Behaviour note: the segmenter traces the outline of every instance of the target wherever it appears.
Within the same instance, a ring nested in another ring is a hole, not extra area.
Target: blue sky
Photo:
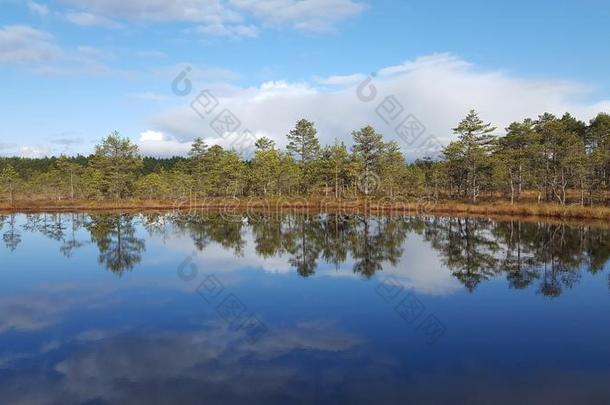
[[[568,109],[585,121],[600,111],[610,111],[610,2],[601,0],[484,2],[480,1],[266,0],[88,0],[26,1],[0,0],[0,60],[1,104],[0,155],[40,156],[63,153],[91,153],[94,143],[114,129],[138,142],[144,154],[167,155],[186,152],[193,137],[201,136],[227,147],[234,146],[234,133],[216,133],[209,125],[213,117],[201,118],[188,106],[200,90],[207,89],[228,109],[256,136],[270,136],[282,147],[285,134],[300,116],[315,120],[323,143],[341,139],[350,143],[350,130],[371,123],[389,139],[397,138],[394,123],[384,122],[375,109],[389,95],[399,100],[405,115],[412,114],[443,144],[452,139],[450,127],[471,108],[479,110],[483,118],[502,128],[509,122],[548,111],[560,114]],[[369,104],[358,99],[354,90],[372,71],[379,97]],[[172,80],[189,65],[193,92],[187,96],[178,96],[171,91]],[[422,153],[416,145],[402,141],[403,150],[412,157]]]

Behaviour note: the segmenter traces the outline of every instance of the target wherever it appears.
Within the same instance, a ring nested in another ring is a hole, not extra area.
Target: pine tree
[[[138,172],[143,166],[142,160],[138,153],[138,147],[131,142],[128,138],[121,138],[117,131],[112,133],[97,146],[93,160],[93,167],[101,173],[103,177],[102,184],[102,190],[105,195],[119,199],[130,195],[133,191]]]
[[[3,188],[5,188],[8,193],[9,197],[10,204],[13,205],[14,203],[14,195],[15,189],[19,179],[19,176],[11,164],[7,164],[4,168],[0,174],[0,180],[2,184]]]
[[[258,139],[257,139],[255,143],[255,147],[257,150],[261,150],[263,151],[267,150],[271,150],[275,148],[275,142],[272,140],[266,137],[262,137]]]
[[[368,196],[370,192],[374,191],[375,183],[379,170],[379,165],[384,146],[382,135],[377,133],[373,127],[367,126],[358,131],[354,131],[352,135],[354,142],[352,149],[353,152],[360,161],[362,165],[362,169],[360,173],[360,181],[361,191]]]
[[[453,132],[459,136],[459,141],[462,148],[463,160],[468,173],[467,176],[468,186],[473,202],[476,202],[480,189],[479,181],[484,171],[488,167],[489,163],[487,159],[495,141],[495,136],[491,134],[497,129],[490,123],[484,123],[475,111],[471,110],[464,119],[460,122],[456,128],[453,128]]]
[[[295,128],[290,131],[287,135],[288,141],[287,150],[295,156],[302,164],[306,164],[316,159],[318,156],[320,150],[320,146],[317,137],[317,131],[315,128],[314,123],[302,118],[296,124]]]
[[[74,201],[75,195],[75,190],[78,177],[82,171],[82,166],[74,162],[73,159],[69,159],[68,157],[62,155],[59,159],[56,164],[57,168],[63,176],[68,182],[70,199]]]
[[[202,138],[197,138],[193,141],[189,155],[189,170],[195,182],[195,192],[201,194],[205,193],[204,186],[206,174],[205,161],[205,157],[209,149],[208,146]]]
[[[290,131],[287,135],[288,142],[287,149],[298,161],[301,172],[299,188],[301,193],[306,193],[314,186],[318,179],[318,168],[315,164],[319,156],[320,150],[320,145],[317,136],[317,131],[313,123],[305,119],[301,119],[296,124],[295,128]]]

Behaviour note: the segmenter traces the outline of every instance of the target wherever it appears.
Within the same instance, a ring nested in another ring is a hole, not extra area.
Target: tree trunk
[[[338,196],[338,175],[336,171],[335,176],[335,197],[337,200]]]
[[[518,185],[518,189],[517,200],[519,200],[521,199],[522,187],[522,166],[523,165],[519,164],[519,168]]]
[[[73,177],[73,173],[71,170],[70,175],[70,190],[71,200],[74,200],[74,188]]]
[[[476,179],[477,178],[473,177],[472,186],[472,197],[473,203],[476,203],[477,199],[477,192]]]

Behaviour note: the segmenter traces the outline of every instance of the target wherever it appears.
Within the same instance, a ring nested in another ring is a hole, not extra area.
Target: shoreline
[[[280,212],[321,212],[354,214],[365,213],[372,215],[397,214],[472,217],[506,220],[537,220],[566,222],[584,222],[610,226],[610,207],[595,206],[591,207],[573,206],[563,206],[551,203],[517,203],[513,205],[502,202],[483,202],[476,204],[460,202],[442,201],[437,203],[430,201],[364,200],[297,198],[257,199],[253,198],[243,199],[211,198],[195,202],[181,201],[124,200],[118,201],[62,201],[34,200],[16,201],[14,205],[0,204],[0,214],[27,213],[108,212],[137,212],[166,211],[237,212],[275,213]]]

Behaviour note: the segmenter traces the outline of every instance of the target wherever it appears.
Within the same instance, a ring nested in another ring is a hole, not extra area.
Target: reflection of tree
[[[505,273],[510,287],[521,289],[526,288],[538,280],[539,284],[537,291],[546,296],[554,297],[559,296],[564,288],[571,288],[577,283],[581,275],[580,271],[583,266],[592,272],[598,271],[610,256],[610,230],[581,227],[576,229],[562,224],[499,222],[477,219],[436,218],[427,220],[425,234],[427,240],[431,241],[433,248],[439,252],[444,262],[458,279],[471,291],[482,281],[500,273]]]
[[[135,265],[141,261],[141,255],[145,250],[145,240],[137,238],[135,228],[133,222],[133,216],[126,214],[119,215],[92,215],[89,222],[86,226],[91,234],[91,239],[97,246],[99,250],[99,262],[112,272],[120,275],[126,270],[131,270]]]
[[[433,248],[438,250],[444,262],[452,272],[454,276],[464,284],[469,291],[473,291],[480,282],[490,278],[495,274],[498,261],[495,254],[499,249],[497,241],[489,231],[490,221],[476,220],[465,218],[435,218],[427,225],[433,228],[432,232],[426,232],[427,239],[431,241]]]
[[[536,279],[537,275],[536,271],[528,264],[527,255],[529,251],[522,240],[522,230],[520,222],[511,221],[505,226],[498,225],[493,229],[496,236],[505,240],[506,246],[504,257],[501,257],[499,263],[499,270],[506,273],[508,282],[511,288],[520,289],[526,288]]]
[[[556,297],[579,282],[583,269],[592,273],[602,271],[610,256],[610,230],[587,227],[571,227],[564,224],[502,222],[480,219],[428,217],[398,218],[352,215],[321,214],[315,215],[264,215],[247,221],[208,213],[180,213],[176,214],[144,214],[139,216],[145,229],[152,235],[161,235],[165,239],[174,231],[191,237],[198,249],[203,250],[212,242],[234,251],[234,255],[243,255],[245,244],[243,235],[247,223],[250,227],[257,254],[265,258],[288,254],[290,263],[302,277],[314,275],[320,260],[338,268],[350,257],[354,259],[353,272],[370,278],[386,264],[396,265],[403,254],[404,242],[409,231],[419,234],[431,245],[454,276],[471,292],[482,282],[498,275],[505,276],[510,288],[521,289],[533,287],[543,296]],[[19,227],[16,215],[0,215],[0,229],[6,247],[13,252],[21,243],[20,229],[38,233],[61,243],[60,250],[67,258],[87,242],[78,239],[78,230],[84,226],[90,233],[90,239],[99,248],[99,261],[110,270],[119,274],[134,267],[140,260],[145,248],[144,239],[137,238],[132,215],[38,214],[26,215],[24,224]]]
[[[21,242],[21,235],[16,225],[16,214],[12,214],[8,216],[7,230],[3,235],[3,240],[7,248],[12,251],[15,251],[18,246]],[[4,223],[6,219],[3,219]]]
[[[65,235],[66,225],[64,222],[64,215],[56,213],[52,214],[43,213],[41,214],[26,214],[26,221],[23,227],[26,231],[39,233],[53,240],[58,241],[62,240]]]
[[[270,216],[267,218],[257,218],[250,221],[255,247],[256,253],[264,258],[268,258],[286,253],[288,246],[292,246],[293,242],[291,233],[285,229],[282,219],[275,216]]]
[[[395,265],[402,254],[402,245],[406,236],[407,226],[406,221],[383,218],[361,217],[332,214],[322,215],[289,215],[282,217],[271,217],[267,220],[252,221],[252,230],[256,247],[256,252],[264,257],[268,257],[285,253],[290,255],[289,262],[301,276],[308,277],[315,273],[319,258],[337,267],[347,259],[349,252],[355,260],[353,271],[366,277],[371,277],[381,269],[384,261]]]
[[[219,244],[226,249],[232,249],[237,256],[243,255],[243,251],[245,244],[243,237],[243,222],[238,218],[225,219],[221,214],[196,214],[186,212],[176,214],[174,221],[176,227],[180,232],[188,234],[193,240],[197,249],[201,251],[205,249],[211,241]]]
[[[379,241],[379,236],[375,226],[371,223],[374,222],[368,217],[358,217],[356,226],[351,235],[351,252],[353,257],[356,261],[353,268],[354,273],[361,274],[368,278],[372,277],[377,271],[382,269],[382,264],[383,257],[382,252],[378,249]],[[375,221],[377,226],[379,224]]]
[[[152,236],[154,235],[161,236],[164,243],[169,236],[169,225],[171,218],[169,215],[158,213],[146,213],[141,216],[142,224],[145,230]]]
[[[351,253],[355,261],[353,269],[354,273],[360,274],[368,278],[372,277],[376,272],[382,270],[382,265],[384,261],[388,261],[395,266],[403,251],[402,246],[406,236],[406,229],[402,220],[397,219],[381,218],[365,216],[354,216],[353,221],[354,226],[350,234],[350,243]]]
[[[77,231],[82,228],[86,221],[86,215],[81,213],[60,214],[56,213],[52,214],[44,213],[38,214],[25,214],[25,222],[22,227],[25,231],[40,234],[54,241],[63,242],[59,250],[65,257],[70,257],[75,249],[79,248],[87,243],[84,241],[79,241],[76,236]]]
[[[319,216],[301,215],[297,215],[293,217],[289,217],[289,223],[292,222],[292,226],[289,227],[289,231],[293,236],[291,245],[287,249],[291,256],[289,262],[292,266],[296,268],[299,275],[306,277],[313,275],[317,267],[317,260],[321,250],[322,234],[322,228]]]
[[[85,245],[88,242],[84,241],[78,240],[76,236],[77,231],[83,227],[86,222],[85,215],[77,213],[70,213],[69,216],[71,225],[69,235],[64,239],[61,247],[60,248],[61,253],[66,257],[71,257],[74,251],[79,248]]]
[[[337,270],[340,264],[346,260],[348,252],[349,240],[349,223],[346,216],[334,214],[327,214],[322,221],[322,230],[324,239],[322,247],[322,257],[326,262],[334,265]]]

